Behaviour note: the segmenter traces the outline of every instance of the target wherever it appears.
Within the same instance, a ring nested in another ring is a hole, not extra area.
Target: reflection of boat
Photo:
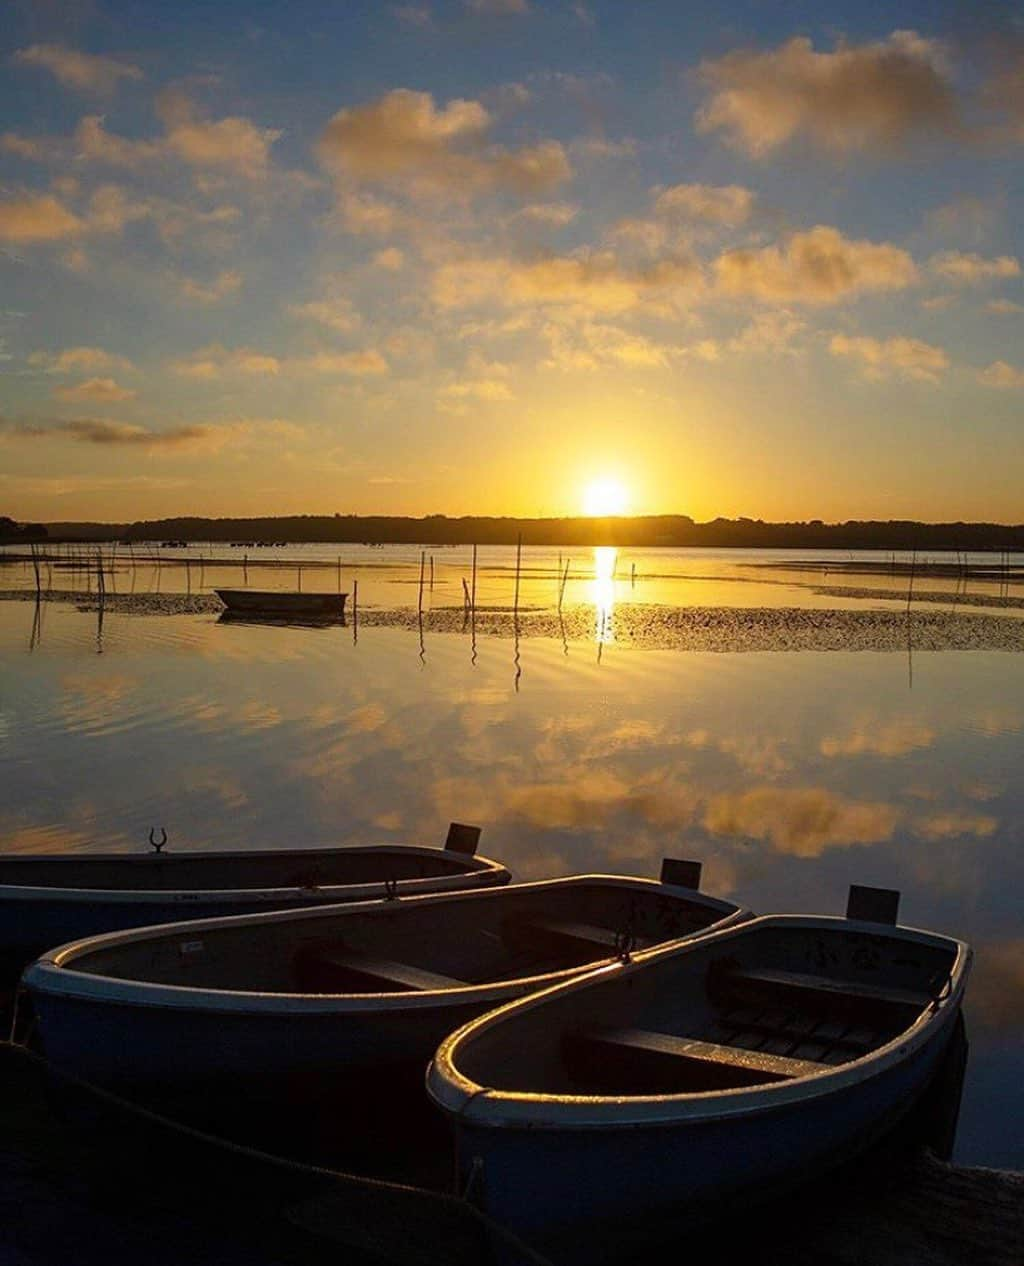
[[[891,1130],[928,1090],[956,1025],[971,955],[965,944],[933,934],[860,921],[774,915],[682,945],[645,952],[470,1022],[441,1045],[428,1075],[428,1092],[456,1124],[460,1190],[472,1183],[485,1213],[552,1251],[553,1257],[570,1246],[590,1260],[603,1260],[619,1228],[669,1211],[683,1221],[704,1219],[735,1197],[770,1194],[857,1155]]]
[[[26,972],[48,1059],[97,1084],[147,1091],[210,1089],[214,1100],[253,1082],[276,1099],[298,1082],[306,1093],[319,1073],[333,1094],[345,1089],[345,1071],[406,1069],[420,1099],[425,1068],[439,1041],[466,1019],[615,957],[632,944],[650,945],[693,935],[749,917],[735,905],[680,886],[642,879],[584,876],[468,893],[177,924],[97,937],[51,951]]]
[[[325,618],[338,618],[343,617],[347,593],[313,593],[297,591],[267,591],[223,589],[217,588],[215,592],[232,615],[251,616],[269,615],[283,617],[292,615]]]
[[[19,971],[33,956],[68,940],[118,929],[177,921],[185,917],[215,916],[379,898],[387,891],[410,895],[506,884],[511,876],[504,866],[473,854],[479,832],[454,826],[445,849],[399,844],[343,847],[137,854],[0,855],[0,962]]]

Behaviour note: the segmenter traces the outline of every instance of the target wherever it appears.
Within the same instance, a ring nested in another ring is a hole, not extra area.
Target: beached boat
[[[0,854],[0,972],[17,975],[28,962],[47,949],[70,940],[119,929],[197,918],[379,899],[387,892],[409,895],[502,885],[510,880],[508,869],[496,862],[474,855],[480,831],[453,823],[444,849],[405,844],[202,852],[153,852],[146,854]]]
[[[730,1200],[770,1194],[854,1157],[891,1130],[927,1089],[955,1028],[971,957],[966,944],[930,933],[841,918],[770,916],[675,946],[645,952],[472,1021],[442,1043],[428,1074],[428,1092],[456,1127],[459,1182],[490,1216],[553,1254],[599,1261],[615,1244],[617,1227],[668,1214],[697,1221],[720,1212]]]
[[[303,616],[307,618],[338,619],[344,616],[347,592],[327,593],[292,591],[260,591],[247,589],[241,590],[216,588],[214,591],[224,604],[228,614],[235,616],[256,616],[265,615],[278,617]]]
[[[457,1025],[498,1005],[612,960],[632,945],[649,945],[685,938],[750,916],[734,904],[676,885],[635,878],[583,876],[467,893],[181,924],[89,939],[49,952],[24,973],[48,1060],[96,1084],[131,1094],[188,1091],[193,1101],[220,1102],[243,1091],[247,1107],[257,1098],[282,1100],[296,1086],[307,1100],[318,1078],[333,1093],[353,1088],[380,1119],[401,1084],[411,1085],[424,1110],[423,1075],[437,1044]],[[386,1083],[383,1097],[369,1093],[370,1078]]]

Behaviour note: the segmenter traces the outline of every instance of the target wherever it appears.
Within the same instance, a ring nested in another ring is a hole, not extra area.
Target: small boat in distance
[[[218,588],[214,591],[224,604],[230,616],[274,616],[278,617],[297,616],[322,619],[343,619],[348,592],[328,593],[293,591],[269,591],[225,589]]]
[[[444,849],[410,844],[385,844],[328,848],[283,848],[209,852],[160,852],[133,854],[108,853],[44,855],[0,853],[0,975],[17,975],[36,955],[67,941],[120,929],[175,922],[182,919],[241,914],[379,899],[385,896],[411,895],[504,885],[512,878],[504,865],[475,855],[480,829],[452,823]]]
[[[428,1073],[427,1089],[456,1129],[458,1191],[472,1191],[481,1210],[556,1259],[617,1260],[628,1227],[705,1222],[751,1198],[767,1198],[853,1158],[889,1134],[931,1087],[956,1027],[971,959],[967,944],[935,934],[854,918],[766,916],[677,945],[645,951],[471,1021],[441,1044]]]
[[[92,1083],[148,1098],[179,1094],[192,1099],[200,1112],[240,1098],[248,1112],[258,1098],[279,1109],[297,1087],[308,1105],[318,1084],[321,1104],[346,1093],[381,1106],[369,1086],[384,1079],[386,1100],[412,1092],[424,1110],[423,1074],[439,1042],[466,1019],[615,959],[632,945],[649,946],[689,938],[752,916],[733,903],[676,885],[637,878],[588,875],[476,891],[319,909],[190,922],[94,937],[50,951],[27,970],[23,981],[32,994],[43,1047],[49,1061]]]

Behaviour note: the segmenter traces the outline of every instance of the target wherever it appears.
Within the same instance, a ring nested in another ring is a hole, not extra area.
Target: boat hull
[[[314,618],[340,618],[344,615],[347,593],[314,593],[217,589],[213,590],[224,604],[229,614],[238,615],[304,616]]]
[[[394,873],[395,896],[409,896],[507,885],[511,877],[507,868],[484,857],[455,855],[452,851],[409,845],[385,845],[367,848],[263,850],[230,853],[13,857],[0,859],[0,873],[16,882],[0,883],[0,974],[5,979],[16,978],[26,965],[48,949],[71,941],[114,931],[182,921],[377,900],[381,899]],[[335,861],[357,853],[363,870],[358,882],[326,883],[319,877]],[[218,882],[218,866],[251,867],[256,879],[248,888],[229,871],[228,883]],[[89,870],[105,868],[101,879],[89,879]],[[178,883],[174,870],[188,870]],[[24,867],[24,882],[17,882]]]
[[[463,1120],[455,1123],[459,1190],[470,1189],[481,1211],[560,1259],[565,1258],[596,1262],[616,1255],[638,1220],[678,1219],[695,1225],[721,1214],[734,1199],[768,1199],[854,1159],[895,1129],[931,1086],[952,1036],[958,1013],[951,1011],[941,1029],[913,1056],[857,1086],[744,1117],[618,1128],[552,1130],[479,1128]]]

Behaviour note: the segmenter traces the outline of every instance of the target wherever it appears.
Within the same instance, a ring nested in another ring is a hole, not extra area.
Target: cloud
[[[14,59],[23,64],[37,66],[49,71],[64,85],[73,89],[107,95],[113,92],[121,80],[140,80],[144,77],[141,69],[133,64],[108,57],[83,53],[61,45],[49,44],[36,44],[14,53]]]
[[[214,121],[204,119],[194,104],[180,92],[163,93],[156,108],[166,130],[165,147],[191,166],[225,168],[251,180],[261,179],[267,174],[271,145],[283,134],[280,130],[260,128],[244,117],[227,117]]]
[[[553,227],[563,227],[573,221],[579,213],[579,206],[563,202],[536,203],[525,206],[516,212],[512,220],[522,220]]]
[[[81,119],[73,136],[73,146],[77,158],[104,163],[108,165],[132,168],[161,156],[162,150],[160,141],[134,140],[121,137],[107,131],[104,126],[104,118],[100,115],[88,115]]]
[[[1024,369],[1019,369],[1003,361],[996,361],[978,373],[978,381],[986,386],[1001,389],[1016,389],[1024,387]]]
[[[274,356],[244,348],[228,350],[218,344],[212,344],[197,350],[189,358],[171,363],[173,371],[183,377],[201,380],[213,380],[219,378],[225,373],[238,373],[261,376],[278,376],[282,363]]]
[[[986,310],[992,313],[1002,315],[1012,315],[1024,312],[1024,305],[1007,299],[997,299],[989,301],[986,305]]]
[[[154,432],[135,425],[99,419],[73,419],[75,420],[20,424],[12,431],[17,437],[28,439],[61,436],[78,442],[104,446],[119,446],[149,448],[174,448],[191,446],[208,442],[214,433],[214,428],[196,425],[173,427],[162,431]]]
[[[312,321],[339,332],[346,333],[355,330],[361,323],[361,318],[354,308],[351,301],[343,296],[330,299],[309,301],[304,303],[288,305],[288,313],[295,318]]]
[[[28,363],[33,366],[42,368],[49,374],[64,374],[81,372],[118,371],[125,372],[133,369],[132,363],[126,357],[109,352],[102,348],[90,346],[75,346],[56,353],[37,351],[29,355]]]
[[[669,259],[641,268],[625,268],[611,251],[549,258],[522,262],[501,258],[481,258],[444,264],[435,272],[432,291],[434,300],[440,307],[459,307],[494,301],[510,305],[569,305],[597,313],[621,312],[637,307],[660,296],[696,291],[702,282],[699,264],[688,258]]]
[[[430,28],[433,24],[433,16],[431,8],[427,5],[406,4],[393,7],[392,12],[398,21],[412,27],[422,29]]]
[[[716,186],[701,184],[680,184],[660,190],[655,198],[654,209],[656,214],[667,217],[679,217],[732,227],[742,224],[749,218],[754,202],[754,195],[751,190],[738,185]]]
[[[0,200],[0,240],[18,244],[27,244],[58,240],[80,233],[84,227],[81,220],[51,195],[39,194],[25,194],[16,197]]]
[[[704,815],[704,826],[714,834],[768,841],[778,852],[801,857],[818,857],[829,848],[880,842],[891,838],[899,817],[898,809],[885,803],[852,800],[823,788],[782,788],[763,785],[741,793],[723,793],[710,799]]]
[[[914,338],[896,337],[880,340],[871,337],[836,334],[830,340],[829,349],[833,355],[850,358],[860,362],[867,377],[878,380],[891,373],[916,381],[937,382],[942,372],[949,367],[949,358],[943,349]]]
[[[699,132],[722,132],[731,144],[758,158],[802,135],[829,152],[893,148],[924,130],[954,131],[957,113],[951,81],[942,46],[911,31],[894,31],[887,39],[860,45],[838,44],[833,52],[816,52],[808,37],[796,37],[770,51],[738,50],[701,64],[699,76],[711,95],[696,117]]]
[[[932,841],[969,836],[980,838],[987,838],[994,834],[999,824],[997,819],[991,815],[971,813],[960,810],[947,810],[915,819],[911,826],[914,834],[921,838]]]
[[[397,89],[364,106],[343,108],[330,120],[317,148],[322,162],[342,178],[396,185],[408,192],[439,194],[460,198],[487,191],[504,191],[520,194],[539,193],[569,179],[572,170],[562,145],[554,140],[511,150],[485,143],[493,119],[479,101],[455,99],[440,109],[428,93]]]
[[[977,284],[991,280],[1020,277],[1021,271],[1019,261],[1013,256],[1003,256],[986,258],[974,253],[955,251],[944,251],[933,255],[928,262],[929,269],[941,277],[960,283]]]
[[[606,323],[586,321],[569,328],[557,322],[548,322],[542,330],[550,348],[550,357],[543,363],[544,367],[568,372],[579,371],[591,371],[604,365],[632,369],[663,367],[669,363],[674,350],[659,344],[641,334]]]
[[[820,752],[828,758],[853,755],[879,755],[887,757],[902,757],[916,750],[931,747],[937,737],[934,729],[914,717],[899,718],[886,722],[869,715],[846,737],[827,736],[820,741]]]
[[[404,265],[405,259],[403,252],[395,247],[390,247],[377,252],[373,258],[374,265],[387,271],[400,271]]]
[[[471,11],[481,15],[490,16],[512,16],[525,15],[530,12],[530,5],[527,0],[463,0],[465,7]]]
[[[389,372],[388,362],[380,352],[374,349],[366,349],[340,353],[321,353],[290,362],[298,368],[305,368],[319,373],[330,374],[339,373],[354,376],[378,376]]]
[[[180,292],[184,298],[205,305],[213,304],[218,302],[239,290],[243,283],[243,276],[235,270],[224,270],[207,283],[190,278],[181,279],[179,286]]]
[[[120,386],[112,377],[93,377],[75,385],[56,387],[52,395],[61,400],[71,402],[89,401],[111,403],[132,399],[138,394],[135,390]]]
[[[719,289],[726,294],[749,295],[761,300],[815,304],[837,303],[866,292],[891,291],[905,288],[917,280],[917,270],[909,254],[895,245],[846,238],[834,227],[819,225],[809,230],[793,234],[782,247],[744,248],[725,252],[714,262]]]

